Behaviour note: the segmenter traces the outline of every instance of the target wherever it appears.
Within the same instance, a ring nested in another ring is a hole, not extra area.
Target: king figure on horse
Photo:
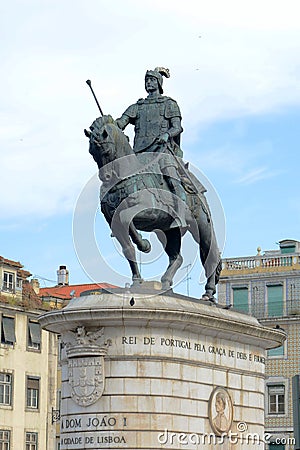
[[[182,161],[182,151],[180,147],[180,136],[182,131],[180,110],[175,100],[163,95],[163,76],[170,78],[169,70],[160,67],[147,71],[145,77],[145,86],[148,96],[127,108],[123,115],[115,121],[108,115],[95,120],[86,134],[90,139],[90,152],[97,163],[102,184],[100,198],[102,211],[112,230],[113,234],[120,243],[124,254],[130,264],[134,284],[142,282],[136,259],[133,243],[142,251],[147,252],[151,249],[149,241],[143,238],[137,230],[156,231],[159,239],[164,243],[165,250],[169,257],[169,265],[161,280],[163,289],[170,289],[174,277],[182,262],[180,251],[182,235],[188,230],[199,245],[201,261],[204,267],[207,280],[202,299],[213,300],[220,271],[220,255],[216,240],[209,208],[204,194],[206,189],[188,169],[188,165]],[[128,124],[134,125],[135,134],[133,150],[130,146],[127,137],[122,132]]]

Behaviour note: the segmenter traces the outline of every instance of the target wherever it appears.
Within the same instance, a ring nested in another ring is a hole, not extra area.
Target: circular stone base
[[[44,314],[39,320],[44,329],[60,333],[63,348],[61,363],[62,368],[61,449],[103,449],[107,448],[146,449],[254,449],[252,439],[264,439],[264,374],[265,350],[282,344],[286,335],[280,331],[263,327],[255,318],[205,302],[174,294],[148,294],[119,289],[114,293],[93,293],[73,299],[65,309]],[[244,440],[248,435],[248,445]]]

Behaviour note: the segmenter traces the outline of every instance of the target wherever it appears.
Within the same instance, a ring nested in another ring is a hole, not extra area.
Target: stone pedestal
[[[265,350],[282,344],[285,338],[284,332],[261,326],[255,318],[216,306],[208,302],[199,301],[175,294],[150,294],[119,290],[114,293],[96,292],[73,299],[65,309],[48,313],[39,319],[43,328],[59,333],[63,344],[61,363],[62,369],[61,450],[72,449],[178,449],[229,449],[264,448],[258,441],[264,439],[264,372]]]

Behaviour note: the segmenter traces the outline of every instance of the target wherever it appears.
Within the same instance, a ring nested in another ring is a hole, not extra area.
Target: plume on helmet
[[[170,72],[168,68],[160,67],[156,67],[154,70],[158,72],[162,75],[166,77],[166,78],[170,78]]]

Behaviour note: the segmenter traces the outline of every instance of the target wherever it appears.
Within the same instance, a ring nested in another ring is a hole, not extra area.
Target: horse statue
[[[180,178],[186,194],[186,201],[175,196],[170,189],[163,170],[166,165],[171,164],[170,158],[177,158],[165,152],[143,153],[139,154],[135,153],[129,143],[128,138],[116,124],[112,117],[108,115],[99,118],[94,121],[89,130],[85,130],[85,134],[89,139],[89,151],[97,164],[99,171],[99,177],[102,182],[100,193],[101,210],[112,231],[112,236],[116,237],[131,268],[133,285],[139,285],[143,281],[137,264],[134,243],[141,252],[148,252],[152,249],[150,242],[137,231],[155,231],[169,259],[169,264],[161,279],[162,289],[167,290],[171,288],[175,274],[182,264],[183,259],[180,253],[182,236],[189,230],[200,249],[200,258],[205,271],[206,280],[205,291],[201,299],[213,301],[221,269],[220,253],[217,244],[210,212],[204,193],[205,189],[195,176],[189,170],[179,157],[177,163],[181,174]]]

